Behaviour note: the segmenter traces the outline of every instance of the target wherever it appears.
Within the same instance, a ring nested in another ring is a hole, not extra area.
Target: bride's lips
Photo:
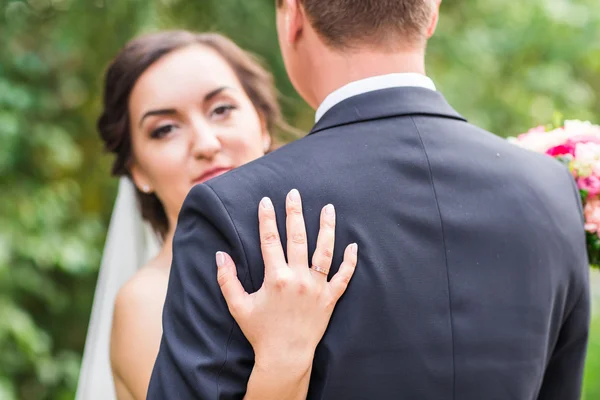
[[[214,168],[205,172],[205,173],[193,181],[194,184],[198,184],[203,183],[209,180],[225,173],[231,170],[233,168],[218,167],[220,168]]]

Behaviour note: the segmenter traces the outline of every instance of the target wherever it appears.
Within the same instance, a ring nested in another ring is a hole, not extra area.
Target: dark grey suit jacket
[[[263,280],[263,266],[258,235],[257,207],[263,195],[273,198],[279,218],[280,232],[285,233],[284,197],[293,188],[299,189],[303,198],[311,255],[315,246],[320,208],[331,202],[339,215],[333,273],[341,263],[344,246],[356,241],[360,246],[358,267],[348,289],[338,305],[315,356],[308,399],[503,400],[550,399],[579,400],[588,331],[589,307],[588,269],[580,200],[572,177],[562,165],[546,156],[528,152],[468,123],[436,92],[421,88],[392,88],[351,97],[329,110],[307,137],[194,189],[184,203],[174,241],[174,257],[163,318],[164,335],[149,389],[148,399],[242,399],[253,364],[253,350],[231,316],[217,284],[216,251],[226,251],[233,255],[246,291],[257,291]]]

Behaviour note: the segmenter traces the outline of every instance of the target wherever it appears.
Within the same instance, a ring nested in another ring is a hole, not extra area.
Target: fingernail
[[[217,252],[216,255],[216,262],[218,267],[220,268],[224,266],[225,264],[225,254],[222,252]]]
[[[261,204],[264,209],[269,209],[273,208],[273,205],[271,199],[267,197],[266,197],[262,199]]]
[[[355,255],[357,255],[358,247],[359,246],[355,243],[351,245],[351,252]]]
[[[330,204],[325,207],[325,212],[328,217],[331,218],[335,216],[335,209],[333,205]]]
[[[290,200],[294,202],[295,203],[299,203],[301,202],[300,195],[299,191],[297,189],[293,189],[289,194],[290,198]]]

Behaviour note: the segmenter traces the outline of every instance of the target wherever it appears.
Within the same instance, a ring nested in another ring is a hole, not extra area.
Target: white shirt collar
[[[395,87],[421,87],[436,91],[435,83],[427,76],[416,73],[395,73],[391,74],[372,77],[349,83],[329,94],[317,109],[314,122],[318,122],[324,114],[337,104],[351,97],[373,91]]]

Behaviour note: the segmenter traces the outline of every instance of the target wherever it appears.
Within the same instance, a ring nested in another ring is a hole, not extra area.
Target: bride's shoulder
[[[168,282],[168,270],[158,267],[154,261],[152,261],[142,268],[122,286],[117,295],[115,303],[115,313],[119,312],[129,314],[132,312],[139,316],[156,313],[156,307],[160,308],[161,312],[166,294]]]
[[[162,330],[161,321],[162,311],[168,283],[168,270],[164,268],[158,268],[151,263],[141,269],[122,286],[118,293],[115,302],[111,338],[111,358],[114,365],[124,364],[118,360],[127,356],[128,352],[140,354],[147,352],[157,346]]]
[[[146,331],[161,330],[161,317],[168,284],[168,269],[157,267],[155,260],[142,268],[122,286],[117,295],[114,306],[113,325],[113,338],[124,335],[128,337],[136,337],[135,333],[142,333]]]
[[[144,393],[159,346],[162,330],[161,317],[168,284],[168,270],[164,268],[157,268],[151,263],[141,269],[120,288],[115,301],[110,345],[110,358],[114,375],[127,384],[128,389],[133,393]]]

